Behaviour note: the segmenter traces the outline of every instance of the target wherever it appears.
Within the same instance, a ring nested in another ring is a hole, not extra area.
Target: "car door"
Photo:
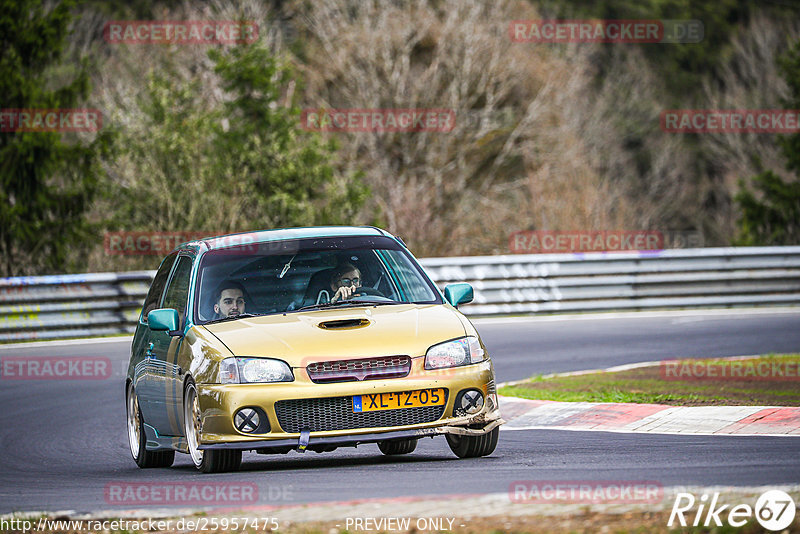
[[[149,371],[150,388],[153,392],[152,418],[147,422],[154,427],[161,436],[181,436],[182,416],[180,412],[182,404],[182,384],[185,371],[177,365],[178,352],[183,341],[183,335],[171,335],[166,331],[151,331],[150,338],[151,354],[148,367]],[[192,267],[192,257],[187,255],[179,255],[166,288],[161,308],[175,309],[179,315],[179,330],[182,334],[185,326]]]
[[[167,256],[162,262],[154,277],[153,281],[146,297],[133,340],[131,363],[133,367],[131,375],[143,417],[148,425],[156,415],[154,403],[159,393],[154,387],[154,381],[151,377],[152,372],[150,359],[152,355],[151,337],[153,333],[149,328],[147,320],[147,313],[160,307],[163,300],[165,289],[177,257],[177,251]]]

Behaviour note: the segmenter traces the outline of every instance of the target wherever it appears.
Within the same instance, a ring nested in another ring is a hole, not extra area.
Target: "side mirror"
[[[472,302],[474,295],[473,287],[467,283],[455,283],[453,284],[448,284],[444,290],[444,294],[447,301],[456,308],[461,304]]]
[[[157,331],[166,331],[173,335],[172,333],[178,330],[179,322],[179,317],[178,313],[175,309],[167,308],[151,310],[147,316],[149,329]]]

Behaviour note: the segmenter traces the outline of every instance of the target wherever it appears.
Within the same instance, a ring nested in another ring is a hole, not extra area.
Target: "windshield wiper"
[[[242,318],[256,317],[264,315],[266,314],[239,313],[241,314],[221,318],[212,320],[205,323],[206,325],[210,324],[214,324],[229,321],[236,320]]]
[[[312,309],[321,309],[346,305],[359,306],[373,306],[391,304],[401,304],[400,302],[394,301],[367,301],[345,300],[341,300],[336,302],[321,303],[304,306],[292,311],[300,311]]]
[[[348,304],[364,305],[367,303],[361,302],[356,302],[348,300],[342,300],[334,302],[320,303],[303,306],[291,311],[301,311],[311,309],[320,309],[340,306]]]

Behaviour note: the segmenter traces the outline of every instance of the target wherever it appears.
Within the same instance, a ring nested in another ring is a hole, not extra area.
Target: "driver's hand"
[[[339,300],[347,300],[356,294],[357,294],[358,288],[351,286],[341,286],[334,295],[331,299],[331,302],[335,302]]]

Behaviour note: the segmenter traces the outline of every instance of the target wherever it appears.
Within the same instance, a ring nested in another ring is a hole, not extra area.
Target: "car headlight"
[[[426,354],[425,361],[425,369],[436,369],[461,366],[484,361],[485,353],[477,337],[470,336],[435,345],[429,348]]]
[[[289,382],[293,381],[294,377],[290,368],[286,362],[277,359],[246,357],[225,358],[220,364],[219,376],[221,383],[258,383]]]
[[[221,361],[219,365],[219,382],[223,384],[239,383],[239,378],[238,365],[235,357],[227,358]]]

